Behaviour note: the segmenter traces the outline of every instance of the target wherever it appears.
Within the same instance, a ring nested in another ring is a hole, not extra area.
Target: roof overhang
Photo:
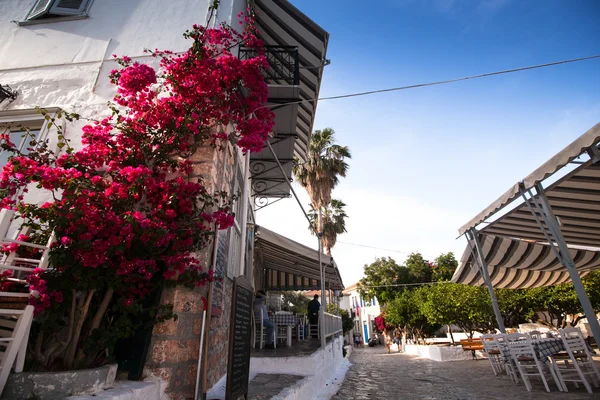
[[[284,79],[266,79],[269,86],[269,105],[276,115],[273,141],[287,142],[274,148],[275,154],[284,167],[285,174],[281,173],[271,152],[267,147],[261,152],[252,155],[251,162],[253,169],[254,193],[257,197],[268,198],[280,198],[289,196],[289,188],[285,180],[291,180],[292,176],[291,168],[294,157],[302,161],[306,160],[309,140],[312,132],[324,66],[329,36],[327,32],[286,0],[255,0],[256,22],[260,37],[267,46],[275,49],[271,59],[285,69],[284,65],[290,56],[285,49],[297,48],[297,81]],[[277,48],[282,48],[281,52],[277,53]]]
[[[316,290],[321,288],[319,256],[317,251],[260,226],[256,231],[257,239],[255,247],[259,259],[265,270],[265,290]],[[344,288],[340,274],[335,261],[327,255],[321,254],[321,260],[325,273],[325,289],[343,290]]]

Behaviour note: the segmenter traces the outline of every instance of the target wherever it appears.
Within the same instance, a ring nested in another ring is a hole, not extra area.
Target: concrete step
[[[72,396],[67,398],[67,400],[160,400],[160,382],[154,382],[122,381],[117,381],[114,388],[106,390],[95,395],[91,396]]]

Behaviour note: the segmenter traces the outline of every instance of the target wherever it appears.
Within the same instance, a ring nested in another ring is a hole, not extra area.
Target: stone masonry
[[[203,307],[202,297],[208,298],[208,286],[191,290],[181,287],[164,290],[161,301],[164,304],[173,304],[177,320],[170,320],[155,326],[151,343],[146,362],[145,376],[158,378],[163,382],[165,397],[175,400],[193,399],[196,381]],[[222,283],[222,296],[221,313],[210,317],[210,328],[208,336],[209,347],[208,358],[207,389],[211,387],[226,373],[228,341],[232,287],[232,280],[225,276]],[[221,150],[208,146],[201,149],[192,157],[194,177],[203,180],[208,190],[212,193],[216,191],[231,191],[235,165],[235,151],[230,145]],[[207,268],[212,264],[212,244],[200,256]]]

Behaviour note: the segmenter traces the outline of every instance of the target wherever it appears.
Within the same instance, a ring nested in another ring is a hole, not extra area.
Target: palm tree
[[[331,249],[336,243],[338,235],[346,232],[345,220],[348,216],[343,208],[347,205],[340,200],[332,199],[329,205],[323,208],[323,238],[323,247],[326,251],[327,256],[331,256]],[[309,217],[311,220],[311,224],[316,227],[318,216],[317,210],[311,207],[309,213]]]
[[[350,152],[347,146],[342,146],[335,144],[333,128],[326,128],[314,132],[310,139],[306,163],[301,163],[296,160],[293,171],[298,181],[307,191],[309,195],[313,209],[318,210],[317,217],[317,227],[319,232],[323,232],[323,208],[330,204],[332,191],[339,182],[339,177],[345,177],[348,169],[348,165],[345,160],[351,158]]]

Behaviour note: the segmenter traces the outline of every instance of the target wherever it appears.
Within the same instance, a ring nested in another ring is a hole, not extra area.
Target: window
[[[64,19],[75,19],[86,18],[88,6],[91,4],[91,0],[36,0],[33,5],[33,6],[25,18],[26,21],[39,20],[46,20],[55,18]]]
[[[230,262],[228,268],[228,277],[234,277],[238,276],[243,271],[239,271],[239,266],[240,262],[242,241],[241,235],[242,217],[242,201],[241,197],[238,197],[233,204],[233,210],[235,217],[234,224],[230,229],[230,240],[229,244],[230,256]],[[239,196],[242,191],[242,185],[243,179],[242,172],[237,168],[233,193]]]
[[[8,133],[11,141],[21,152],[26,153],[32,139],[31,135],[35,136],[36,141],[46,139],[47,133],[46,121],[43,116],[35,111],[23,110],[14,110],[12,111],[4,111],[0,112],[0,133],[4,134]],[[0,168],[7,163],[10,154],[3,150],[0,154]],[[49,115],[54,114],[49,109]],[[30,135],[26,135],[28,131]]]
[[[27,153],[27,148],[30,147],[30,143],[33,138],[25,135],[28,130],[30,135],[34,135],[37,141],[45,140],[48,136],[48,122],[41,113],[37,113],[36,110],[6,110],[0,112],[0,134],[8,134],[10,139],[21,152]],[[8,151],[0,151],[0,169],[6,164],[10,155]],[[58,108],[46,109],[48,116],[53,117],[59,112]]]

